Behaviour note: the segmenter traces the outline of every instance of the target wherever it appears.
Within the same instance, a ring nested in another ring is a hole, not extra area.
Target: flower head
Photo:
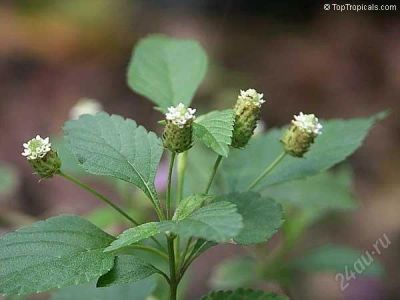
[[[78,119],[81,115],[88,114],[94,115],[98,112],[102,111],[103,109],[102,105],[97,100],[86,98],[82,98],[72,107],[69,114],[71,119]]]
[[[184,104],[180,103],[176,106],[177,107],[172,106],[168,108],[168,112],[166,114],[166,119],[181,128],[186,124],[187,124],[187,122],[195,119],[195,115],[196,109],[193,109],[189,107],[186,108]]]
[[[39,136],[41,135],[37,135],[36,137],[23,144],[24,150],[25,151],[21,154],[24,156],[29,160],[35,160],[39,158],[43,158],[47,153],[51,151],[51,144],[49,141],[49,137],[48,137],[44,139]]]
[[[296,116],[295,114],[294,119],[295,120],[292,120],[293,125],[294,125],[300,128],[309,133],[311,133],[315,135],[320,135],[322,132],[322,126],[319,122],[317,117],[313,114],[303,114],[301,111],[300,114]]]
[[[263,98],[263,94],[261,93],[256,93],[258,92],[254,89],[249,89],[245,91],[244,90],[240,90],[240,94],[238,98],[238,100],[240,100],[245,102],[248,104],[254,105],[260,107],[261,107],[261,104],[265,103],[265,100]]]
[[[241,90],[234,108],[235,119],[232,140],[231,146],[234,148],[242,148],[247,145],[250,139],[253,135],[255,129],[260,118],[261,112],[261,106],[265,101],[262,94],[253,89],[249,89],[245,91]]]

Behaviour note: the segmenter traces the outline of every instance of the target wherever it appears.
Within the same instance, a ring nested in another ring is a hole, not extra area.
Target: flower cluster
[[[56,151],[52,149],[52,147],[48,137],[44,139],[37,135],[36,137],[23,144],[24,150],[25,151],[21,154],[26,157],[29,163],[39,176],[43,178],[49,178],[56,174],[60,171],[61,162]]]
[[[250,139],[253,134],[258,122],[260,118],[261,110],[261,106],[265,101],[262,93],[258,93],[255,89],[249,89],[245,91],[241,90],[239,95],[234,109],[235,113],[235,120],[232,141],[232,147],[237,148],[242,148],[247,145]]]
[[[245,91],[244,90],[240,90],[240,95],[238,96],[238,100],[245,102],[248,105],[254,105],[260,107],[265,101],[263,98],[263,94],[261,93],[256,93],[258,92],[254,89],[249,89]]]
[[[168,112],[166,114],[166,119],[181,128],[183,128],[186,123],[191,120],[195,120],[195,115],[196,109],[193,109],[189,107],[186,108],[184,104],[180,103],[175,107],[172,106],[168,108]]]
[[[180,103],[175,107],[169,107],[166,116],[166,124],[163,135],[164,147],[175,153],[180,153],[186,151],[192,147],[193,126],[193,121],[195,118],[195,114],[196,110],[188,107],[186,108],[184,104]]]
[[[319,122],[317,117],[313,114],[303,114],[301,111],[300,114],[296,116],[295,114],[294,119],[291,123],[309,133],[316,134],[314,135],[319,135],[321,134],[322,126]]]
[[[36,137],[23,144],[24,150],[25,151],[21,154],[24,156],[29,160],[35,160],[39,158],[43,158],[51,149],[51,144],[49,141],[49,137],[48,137],[44,139],[39,136],[41,135],[37,135]]]
[[[317,136],[321,134],[322,130],[322,126],[319,122],[317,117],[313,114],[303,114],[301,111],[300,114],[294,116],[294,120],[292,120],[291,125],[287,130],[284,135],[281,141],[283,143],[285,151],[289,154],[295,157],[302,157],[307,152]]]

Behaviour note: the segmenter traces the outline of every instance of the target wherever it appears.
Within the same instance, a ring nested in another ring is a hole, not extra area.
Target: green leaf
[[[188,106],[192,99],[205,74],[207,67],[207,57],[203,49],[196,41],[176,39],[161,35],[152,35],[139,42],[134,51],[128,70],[128,85],[136,92],[148,98],[157,105],[164,111],[170,106],[175,106],[181,102]]]
[[[235,258],[227,259],[217,266],[213,273],[211,280],[211,284],[214,288],[223,289],[228,289],[237,288],[250,285],[256,283],[260,279],[258,273],[257,266],[258,262],[252,258],[246,257],[241,257],[239,258]]]
[[[241,289],[243,288],[232,291],[220,291],[212,292],[208,295],[203,297],[202,300],[289,300],[289,298],[285,296],[278,295],[273,293],[261,291],[257,291],[249,289]]]
[[[236,205],[229,202],[220,201],[222,202],[212,203],[197,210],[186,218],[180,221],[164,221],[160,223],[160,229],[163,231],[170,231],[183,237],[188,238],[192,236],[205,239],[209,241],[221,242],[225,242],[230,240],[239,233],[242,227],[242,219],[241,215],[237,213]]]
[[[153,266],[147,263],[139,257],[128,255],[122,255],[115,258],[115,262],[114,266],[110,271],[99,278],[97,284],[98,287],[104,287],[119,284],[131,283],[139,281],[148,277],[158,272]]]
[[[215,201],[228,201],[236,205],[238,211],[243,218],[243,227],[239,234],[233,238],[238,244],[253,244],[265,242],[274,235],[283,223],[282,209],[280,204],[269,198],[265,197],[261,197],[258,193],[252,192],[247,192],[243,193],[235,193],[217,197]]]
[[[317,137],[309,152],[302,158],[295,158],[288,155],[256,188],[260,190],[272,185],[292,180],[311,176],[328,169],[345,159],[360,147],[368,132],[375,123],[382,118],[382,114],[378,114],[371,117],[362,119],[338,120],[332,120],[323,122],[323,133]],[[226,185],[230,191],[245,191],[250,184],[266,167],[272,163],[275,159],[283,150],[280,140],[284,131],[276,129],[268,132],[266,135],[253,138],[245,150],[232,150],[228,159],[223,162],[221,171],[224,175]]]
[[[71,285],[83,283],[96,279],[111,269],[114,262],[114,256],[108,253],[103,253],[104,248],[110,244],[113,238],[89,222],[77,216],[59,216],[42,221],[3,236],[0,240],[0,259],[1,263],[0,274],[0,293],[7,294],[25,294],[39,292]]]
[[[83,169],[79,163],[78,162],[76,158],[69,148],[64,138],[60,137],[52,137],[51,140],[52,145],[56,150],[61,161],[62,161],[61,170],[66,172],[70,174],[81,175],[85,173]]]
[[[114,115],[109,115],[105,113],[99,113],[94,116],[90,115],[85,115],[76,120],[68,121],[64,127],[65,137],[69,144],[72,151],[84,169],[91,174],[109,176],[117,178],[134,184],[146,193],[145,194],[154,201],[158,202],[157,195],[154,185],[154,180],[159,162],[163,151],[162,142],[154,133],[146,131],[142,126],[138,126],[133,120],[127,119]]]
[[[383,275],[384,270],[381,264],[376,259],[368,266],[364,261],[369,261],[369,256],[361,251],[345,246],[333,245],[328,244],[320,247],[309,252],[292,262],[292,266],[299,270],[307,272],[344,272],[347,267],[349,271],[355,269],[359,263],[367,267],[358,275],[379,277]],[[374,258],[372,253],[370,257]]]
[[[133,283],[121,285],[117,285],[105,288],[97,288],[95,284],[90,284],[75,286],[70,287],[62,289],[56,292],[50,300],[121,300],[125,299],[134,300],[145,300],[155,290],[156,286],[156,280],[153,278],[149,278]]]
[[[202,141],[206,146],[210,148],[218,154],[227,157],[229,152],[229,146],[231,142],[234,120],[234,115],[233,110],[229,109],[222,111],[214,111],[209,113],[205,115],[200,116],[193,124],[194,132],[195,137]]]
[[[325,172],[314,176],[299,180],[292,181],[277,185],[272,186],[267,189],[264,194],[270,196],[280,203],[284,205],[290,206],[312,211],[319,215],[329,211],[334,211],[353,210],[357,208],[357,204],[352,194],[351,187],[351,183],[352,179],[350,170],[346,169],[342,169],[336,172]]]
[[[139,242],[143,240],[151,237],[159,233],[160,231],[158,227],[158,222],[151,222],[149,223],[141,224],[141,225],[128,229],[118,236],[116,240],[112,242],[110,246],[105,249],[105,252],[113,251]]]
[[[174,214],[173,219],[175,221],[180,221],[184,219],[190,215],[196,210],[199,208],[209,200],[213,198],[210,196],[195,194],[197,195],[192,195],[188,197],[187,197],[180,202]]]

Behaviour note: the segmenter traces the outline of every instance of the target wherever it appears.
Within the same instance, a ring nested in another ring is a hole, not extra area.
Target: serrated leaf
[[[112,286],[104,288],[99,288],[94,284],[89,284],[69,287],[57,291],[50,300],[122,300],[126,299],[133,300],[143,300],[150,296],[156,287],[156,280],[153,278],[149,278],[134,283]]]
[[[141,225],[125,230],[116,240],[112,242],[110,246],[105,249],[105,252],[113,251],[139,242],[145,239],[152,237],[160,232],[157,222],[151,222],[149,223],[141,224]]]
[[[228,201],[236,205],[238,211],[243,219],[243,227],[239,234],[233,238],[238,244],[253,244],[265,242],[274,235],[283,223],[282,206],[270,198],[262,197],[257,193],[253,192],[246,192],[244,193],[234,193],[217,197],[214,201]]]
[[[302,158],[295,158],[288,155],[284,159],[255,189],[261,190],[269,186],[287,181],[306,177],[314,175],[331,167],[344,160],[356,150],[360,146],[371,128],[383,116],[380,113],[369,118],[344,120],[332,120],[323,122],[323,133],[317,137],[309,152]],[[230,191],[245,191],[250,184],[266,167],[272,163],[275,159],[283,150],[280,140],[284,131],[275,129],[270,131],[265,135],[253,138],[245,150],[232,150],[228,159],[223,162],[221,171],[225,179],[225,184]]]
[[[288,206],[295,207],[311,211],[319,215],[329,211],[333,211],[354,210],[358,206],[352,194],[351,187],[351,172],[347,169],[343,169],[335,172],[325,172],[314,176],[277,185],[272,186],[267,189],[264,194],[271,197],[282,204]]]
[[[7,294],[25,294],[39,292],[61,287],[88,282],[97,278],[111,269],[114,262],[114,256],[102,251],[110,244],[113,238],[89,222],[77,216],[59,216],[42,221],[3,236],[0,240],[0,259],[1,263],[0,274],[0,293]]]
[[[196,138],[203,142],[206,146],[210,148],[218,154],[227,157],[229,152],[229,146],[231,142],[234,120],[234,115],[233,110],[229,109],[222,111],[214,111],[209,113],[205,115],[200,116],[193,124],[194,134]]]
[[[211,278],[211,284],[214,288],[223,289],[228,289],[237,288],[250,285],[256,283],[260,278],[258,273],[257,267],[259,263],[255,259],[248,257],[239,257],[235,258],[228,259],[219,264],[214,271]]]
[[[180,221],[164,221],[159,224],[162,231],[170,231],[183,237],[188,238],[192,236],[205,239],[209,241],[221,242],[225,242],[230,240],[239,233],[242,227],[242,216],[237,212],[236,205],[225,201],[214,203],[212,203],[197,210],[186,218]]]
[[[257,291],[249,289],[241,289],[243,288],[232,291],[218,291],[212,292],[208,295],[203,297],[202,300],[289,300],[289,298],[285,296],[278,295],[273,293],[261,291]]]
[[[175,106],[181,102],[188,106],[192,99],[205,74],[207,67],[207,57],[203,49],[196,41],[176,39],[161,35],[152,35],[140,41],[135,48],[128,70],[128,85],[136,92],[148,98],[157,105],[164,111],[170,106]]]
[[[176,209],[172,220],[176,221],[180,221],[191,215],[193,212],[199,208],[209,200],[213,197],[210,196],[197,194],[196,195],[192,195],[188,197],[187,197],[181,201]]]
[[[364,263],[370,261],[369,256],[364,252],[345,246],[328,244],[312,250],[291,262],[291,266],[299,270],[307,272],[344,272],[347,267],[349,271],[354,269],[356,263],[366,267],[359,275],[364,276],[370,276],[379,277],[383,275],[384,269],[382,265],[375,259],[373,259],[373,254],[370,253],[372,260],[370,264]],[[359,260],[362,262],[357,262]]]
[[[71,149],[81,166],[88,172],[92,174],[114,177],[131,183],[143,190],[148,197],[158,202],[157,194],[155,190],[154,180],[159,162],[163,151],[162,142],[154,133],[146,131],[142,126],[138,126],[135,121],[115,115],[109,115],[105,113],[99,113],[93,116],[91,115],[84,115],[77,120],[69,121],[64,126],[65,137]]]
[[[120,284],[131,283],[139,281],[148,277],[158,272],[153,266],[147,263],[139,257],[128,255],[122,255],[115,258],[115,263],[113,267],[110,271],[99,278],[97,284],[98,287],[105,287],[113,285]]]

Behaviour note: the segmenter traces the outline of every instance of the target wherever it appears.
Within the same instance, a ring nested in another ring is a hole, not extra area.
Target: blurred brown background
[[[210,61],[209,71],[192,105],[203,111],[209,108],[230,107],[234,102],[239,89],[253,87],[263,92],[269,102],[264,110],[263,119],[269,127],[280,126],[287,123],[295,112],[313,112],[323,118],[347,118],[367,115],[390,108],[392,115],[374,129],[365,144],[349,161],[355,169],[355,191],[361,203],[359,212],[344,217],[341,223],[313,232],[315,238],[322,234],[327,239],[365,249],[385,232],[393,243],[379,258],[385,266],[388,274],[384,281],[365,285],[376,286],[374,298],[359,296],[347,299],[400,299],[400,245],[399,241],[400,225],[399,144],[400,123],[398,115],[400,88],[400,3],[396,11],[376,12],[324,11],[323,3],[308,1],[267,1],[155,0],[131,1],[83,0],[55,1],[1,0],[0,7],[0,160],[16,168],[19,180],[16,193],[0,199],[0,213],[6,216],[0,226],[1,233],[30,221],[30,217],[42,218],[59,213],[86,213],[98,203],[93,198],[59,179],[37,183],[38,179],[31,174],[31,170],[20,154],[23,142],[35,135],[52,136],[60,134],[63,123],[69,118],[69,109],[82,97],[98,98],[106,111],[132,118],[152,130],[160,131],[157,122],[162,116],[152,109],[152,104],[128,89],[125,78],[126,69],[134,43],[149,33],[160,33],[199,40],[208,53]],[[233,251],[230,247],[220,247],[209,252],[195,264],[189,299],[197,299],[207,288],[207,281],[213,265]],[[344,299],[332,275],[318,275],[309,278],[306,295],[308,299]]]

